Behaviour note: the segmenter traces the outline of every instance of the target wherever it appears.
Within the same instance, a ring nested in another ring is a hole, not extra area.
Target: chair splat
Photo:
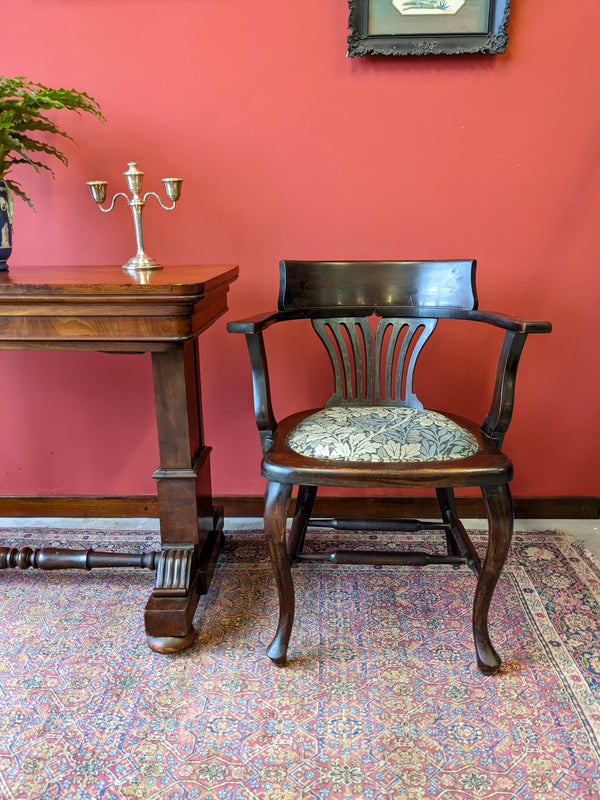
[[[413,378],[416,362],[424,345],[435,329],[438,320],[426,318],[394,318],[372,315],[368,317],[345,317],[319,318],[311,320],[313,327],[326,347],[334,373],[334,391],[325,405],[385,405],[415,408],[424,408],[413,390]]]

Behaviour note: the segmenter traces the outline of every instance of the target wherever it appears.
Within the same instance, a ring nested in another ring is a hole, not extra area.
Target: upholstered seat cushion
[[[324,409],[306,418],[291,431],[288,437],[288,446],[299,454],[312,458],[364,462],[410,462],[439,461],[464,458],[473,455],[479,447],[474,436],[456,423],[440,413],[428,410],[386,406],[380,407],[366,406],[334,406]]]

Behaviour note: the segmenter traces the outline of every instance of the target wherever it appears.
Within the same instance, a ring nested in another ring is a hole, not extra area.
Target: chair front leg
[[[511,495],[508,484],[481,488],[488,516],[489,530],[487,551],[477,584],[473,607],[473,632],[477,657],[477,664],[480,672],[487,675],[497,672],[502,661],[491,643],[488,630],[488,614],[493,594],[507,556],[512,537],[513,527],[513,508]]]
[[[294,619],[295,598],[289,558],[286,548],[286,523],[292,485],[272,482],[267,483],[265,494],[264,521],[265,534],[279,598],[279,619],[276,633],[267,650],[267,655],[277,666],[284,666],[286,662],[287,650]]]

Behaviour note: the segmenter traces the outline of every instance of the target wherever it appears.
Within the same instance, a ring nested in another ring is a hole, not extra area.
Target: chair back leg
[[[457,516],[455,496],[452,488],[436,488],[436,494],[443,522],[449,523],[449,517],[452,513]],[[446,542],[448,555],[458,555],[460,551],[456,540],[451,530],[446,530]]]
[[[287,552],[292,560],[298,553],[303,551],[305,536],[315,500],[318,486],[299,486],[294,516],[288,537]]]

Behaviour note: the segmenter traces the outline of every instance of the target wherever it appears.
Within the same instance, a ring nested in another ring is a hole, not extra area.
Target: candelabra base
[[[127,271],[147,270],[152,269],[162,269],[164,266],[152,258],[148,257],[145,253],[137,254],[130,259],[127,263],[123,265],[123,269]]]

